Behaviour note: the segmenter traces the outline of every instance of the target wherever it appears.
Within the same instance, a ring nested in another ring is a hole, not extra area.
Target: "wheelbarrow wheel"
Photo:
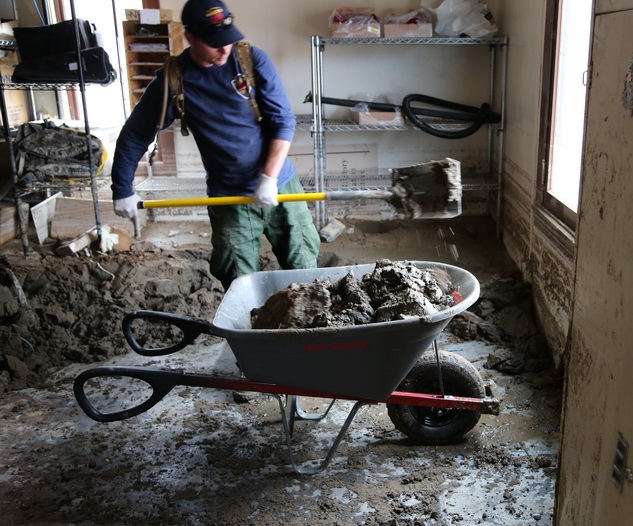
[[[480,411],[438,408],[396,404],[387,404],[388,414],[395,427],[416,443],[422,445],[439,445],[455,442],[475,426],[480,418]],[[458,396],[481,398],[485,397],[485,385],[477,369],[466,359],[452,352],[439,351],[439,356],[444,394]],[[428,351],[421,357],[398,387],[398,391],[433,394],[441,394],[436,356],[434,351]]]

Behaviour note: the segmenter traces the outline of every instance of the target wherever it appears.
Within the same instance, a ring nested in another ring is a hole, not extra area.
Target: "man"
[[[316,268],[320,241],[306,202],[278,204],[277,193],[302,193],[303,189],[288,155],[296,122],[282,83],[268,55],[260,49],[252,46],[252,58],[256,79],[255,96],[262,118],[259,123],[250,104],[245,78],[233,45],[244,38],[233,22],[233,17],[224,3],[217,0],[187,0],[181,17],[189,47],[177,58],[183,81],[186,121],[199,150],[207,175],[207,192],[209,196],[253,195],[254,205],[219,206],[209,207],[212,235],[211,271],[226,289],[235,277],[259,270],[259,257],[262,235],[267,236],[281,268]],[[126,122],[117,141],[112,170],[112,187],[115,213],[123,217],[135,217],[139,198],[133,191],[134,173],[140,160],[155,137],[156,126],[163,104],[164,70],[160,69]],[[170,96],[163,127],[169,126],[177,115]]]

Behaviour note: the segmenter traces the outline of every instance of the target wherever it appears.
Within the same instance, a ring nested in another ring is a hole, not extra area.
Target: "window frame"
[[[539,161],[536,192],[536,205],[541,206],[574,232],[577,226],[578,214],[559,200],[549,192],[550,165],[550,158],[553,139],[553,123],[555,107],[555,93],[557,69],[559,29],[559,19],[563,0],[546,0],[546,15],[544,31],[545,38],[544,42],[539,137],[538,157]],[[582,164],[580,177],[582,181]]]

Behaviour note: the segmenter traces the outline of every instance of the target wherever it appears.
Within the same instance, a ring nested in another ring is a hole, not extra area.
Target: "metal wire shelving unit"
[[[374,45],[463,46],[488,46],[490,50],[489,83],[489,105],[498,107],[501,118],[500,123],[488,125],[487,157],[488,173],[464,185],[464,190],[483,189],[489,193],[496,190],[497,196],[494,213],[495,219],[499,222],[501,203],[501,195],[502,167],[505,121],[507,58],[508,37],[476,38],[431,37],[425,38],[325,38],[318,36],[311,36],[312,115],[298,115],[298,129],[308,131],[312,134],[314,157],[314,190],[323,192],[330,185],[332,177],[338,176],[328,174],[326,167],[326,132],[357,131],[410,131],[418,129],[407,123],[397,126],[387,124],[375,125],[361,125],[349,120],[333,120],[325,118],[323,110],[324,68],[324,51],[326,46],[347,45]],[[317,228],[322,228],[328,221],[327,202],[316,202],[315,208]],[[435,120],[433,126],[439,129],[459,129],[459,124]],[[496,178],[493,173],[493,141],[495,134],[497,138],[496,163]],[[382,175],[383,186],[389,186],[389,177]],[[502,59],[499,73],[497,73],[497,62],[499,53]],[[499,87],[499,94],[494,90],[497,83]]]

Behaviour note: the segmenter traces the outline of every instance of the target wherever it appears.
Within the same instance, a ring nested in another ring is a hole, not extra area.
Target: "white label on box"
[[[140,9],[140,22],[144,24],[153,24],[155,25],[160,24],[160,9]]]

